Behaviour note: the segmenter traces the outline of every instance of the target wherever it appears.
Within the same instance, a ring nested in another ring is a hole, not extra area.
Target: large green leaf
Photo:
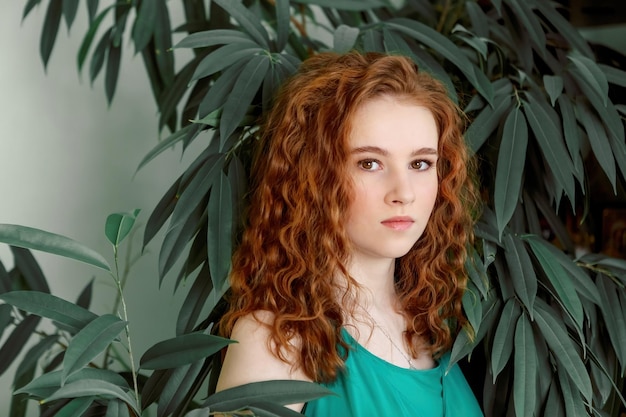
[[[30,315],[24,318],[15,328],[11,334],[4,340],[4,344],[0,349],[0,376],[4,373],[21,352],[24,347],[35,331],[41,317]]]
[[[597,279],[597,287],[601,298],[603,302],[600,306],[606,327],[614,350],[622,366],[626,368],[626,306],[622,306],[619,299],[617,289],[614,285],[612,285],[607,277],[599,275]]]
[[[220,120],[220,146],[221,148],[232,133],[233,133],[245,115],[265,77],[270,65],[270,57],[266,54],[254,55],[247,63],[240,74],[231,92],[227,97],[225,102]]]
[[[0,241],[7,244],[34,250],[38,250],[49,253],[66,257],[86,263],[110,272],[110,267],[107,262],[100,254],[85,246],[69,238],[56,234],[30,227],[10,224],[0,224]]]
[[[605,75],[598,66],[595,61],[580,54],[574,51],[566,57],[576,66],[583,78],[596,92],[603,102],[604,106],[607,106],[608,96],[608,83]]]
[[[614,193],[617,194],[617,175],[613,151],[604,127],[589,107],[583,101],[579,101],[575,104],[578,111],[578,116],[584,127],[592,150],[600,166],[604,171],[613,188]]]
[[[203,366],[204,360],[197,360],[199,361],[176,368],[171,374],[161,393],[158,403],[157,416],[167,416],[179,408],[190,391]]]
[[[230,261],[232,253],[233,223],[233,211],[231,189],[229,178],[225,175],[223,171],[220,171],[216,184],[213,188],[208,204],[208,222],[207,243],[209,267],[211,279],[214,287],[221,288],[226,280],[230,267]]]
[[[580,392],[588,402],[591,402],[592,394],[592,386],[588,372],[563,324],[562,319],[556,315],[554,311],[548,306],[542,302],[535,303],[535,320],[540,330],[555,358],[557,362],[561,364],[563,368],[572,380]]]
[[[44,66],[46,68],[55,43],[62,16],[64,0],[50,0],[47,9],[40,41],[40,53]]]
[[[43,374],[15,392],[16,394],[25,393],[40,399],[46,398],[50,396],[61,387],[62,371],[54,371]],[[98,380],[105,381],[125,389],[129,388],[125,379],[117,373],[110,370],[95,368],[84,368],[68,377],[66,384],[84,380]]]
[[[90,322],[97,317],[94,313],[60,298],[50,294],[34,291],[14,291],[0,295],[0,299],[9,304],[38,316],[48,318],[63,324],[77,332]]]
[[[496,379],[508,361],[513,351],[514,338],[515,332],[515,323],[517,323],[521,313],[521,310],[515,298],[510,298],[506,303],[502,311],[494,336],[491,348],[491,370],[494,385],[496,383]]]
[[[153,35],[156,22],[158,2],[154,0],[152,1],[142,1],[137,8],[137,13],[132,30],[132,37],[135,47],[135,51],[138,52],[145,49]]]
[[[294,380],[277,380],[273,381],[268,381],[251,383],[224,390],[214,394],[207,399],[202,406],[209,407],[213,411],[222,411],[235,410],[246,406],[257,401],[261,401],[272,402],[283,405],[300,403],[309,401],[316,398],[329,395],[334,395],[334,393],[321,385],[310,382]]]
[[[537,293],[537,280],[530,257],[524,244],[520,239],[510,234],[506,234],[504,240],[505,252],[505,256],[510,274],[509,278],[512,282],[516,293],[526,308],[527,308],[532,319],[533,315],[532,313]]]
[[[119,317],[109,314],[105,314],[95,319],[88,324],[79,332],[73,337],[68,346],[64,357],[63,364],[62,384],[64,384],[68,376],[78,371],[87,365],[104,351],[118,336],[126,326],[126,322],[122,321]]]
[[[515,107],[506,118],[500,148],[498,152],[498,158],[495,182],[494,199],[495,212],[498,225],[500,239],[504,229],[512,217],[520,199],[528,139],[528,131],[525,117],[518,107]]]
[[[213,287],[212,280],[207,266],[205,262],[196,278],[180,308],[176,326],[176,334],[180,335],[191,332],[195,326],[205,305],[205,303]]]
[[[528,94],[527,101],[523,100],[524,105],[523,108],[530,126],[539,145],[547,163],[547,167],[553,174],[558,185],[563,188],[572,203],[575,198],[575,186],[573,177],[574,169],[571,160],[564,144],[562,132],[560,128],[554,121],[559,119],[557,115],[555,117],[553,108],[542,101],[538,100],[532,95]]]
[[[533,43],[534,48],[540,55],[544,55],[546,50],[546,37],[544,31],[540,22],[530,7],[527,0],[510,0],[506,3],[512,8],[515,13],[515,17],[519,20],[519,25],[520,29],[526,32]]]
[[[128,408],[124,402],[117,399],[108,401],[106,416],[103,417],[130,417]]]
[[[515,410],[517,416],[526,416],[533,415],[536,403],[537,363],[537,356],[532,327],[526,314],[521,314],[517,322],[515,329],[515,344],[514,367],[513,394],[513,398]]]
[[[550,387],[549,393],[546,402],[545,411],[544,415],[552,417],[566,417],[565,411],[565,407],[563,402],[563,398],[558,389],[557,381],[553,381]]]
[[[504,96],[496,96],[496,102],[493,106],[485,106],[476,118],[472,122],[466,132],[465,137],[469,147],[474,153],[478,151],[489,137],[496,129],[512,104],[512,98],[509,94]]]
[[[170,14],[167,0],[153,0],[155,4],[156,10],[154,30],[154,44],[157,67],[159,71],[159,75],[163,80],[165,85],[170,85],[174,77],[174,56],[171,50],[172,46],[172,31],[170,21]]]
[[[132,229],[138,215],[141,210],[136,208],[133,212],[119,213],[114,213],[109,215],[106,220],[105,227],[105,234],[108,240],[116,247],[125,239]]]
[[[126,403],[134,411],[136,415],[141,415],[134,399],[124,390],[118,386],[102,380],[86,379],[82,379],[77,381],[66,384],[51,395],[40,402],[44,404],[60,399],[67,398],[73,398],[97,396],[105,396],[119,399]]]
[[[580,331],[582,331],[583,323],[583,307],[567,273],[560,263],[547,248],[547,243],[539,238],[531,237],[525,240],[529,245],[538,261],[556,292],[567,313],[571,315]]]
[[[229,13],[228,14],[240,24],[243,30],[253,38],[257,44],[268,50],[270,49],[270,45],[268,33],[263,26],[259,17],[243,6],[243,4],[239,2],[234,2],[230,0],[215,0],[213,1]]]
[[[191,78],[191,81],[210,76],[231,66],[241,60],[245,60],[263,51],[264,50],[251,41],[243,41],[225,45],[212,52],[204,58],[198,65]]]
[[[96,397],[94,396],[90,396],[88,397],[82,397],[73,399],[63,406],[60,410],[55,413],[55,417],[79,417],[83,416],[83,414],[90,406]]]
[[[229,44],[245,44],[258,46],[254,42],[247,34],[237,30],[229,29],[215,29],[193,33],[184,38],[173,47],[174,49],[179,48],[201,48],[211,46]]]
[[[199,333],[193,333],[180,336],[157,343],[146,351],[141,358],[140,365],[142,369],[161,369],[174,368],[195,362],[196,361],[208,357],[234,341],[216,336]]]
[[[558,368],[559,380],[565,408],[565,413],[567,417],[588,417],[589,415],[585,409],[585,405],[578,391],[569,376],[566,368],[562,364]]]
[[[575,172],[579,182],[584,185],[583,161],[581,154],[581,145],[582,141],[578,124],[574,111],[574,107],[569,97],[563,96],[558,97],[558,104],[561,114],[564,138],[569,152],[572,159]]]
[[[547,74],[543,76],[543,83],[546,90],[550,98],[552,106],[554,106],[557,100],[561,95],[563,91],[563,79],[561,76],[549,75]]]

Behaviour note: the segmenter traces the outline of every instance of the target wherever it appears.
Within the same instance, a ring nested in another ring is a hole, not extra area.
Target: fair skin
[[[395,259],[406,254],[423,233],[432,211],[438,191],[437,163],[438,133],[434,118],[428,109],[394,97],[379,97],[366,102],[355,112],[352,129],[347,145],[349,150],[348,171],[353,183],[354,199],[347,214],[346,231],[353,249],[347,267],[350,275],[359,285],[358,303],[363,312],[355,311],[354,317],[346,317],[346,328],[359,343],[375,355],[397,366],[406,368],[410,365],[418,369],[428,369],[434,366],[433,358],[425,352],[407,362],[408,351],[402,337],[407,324],[397,309],[393,280]],[[217,387],[217,391],[252,382],[283,379],[311,381],[300,368],[277,358],[268,344],[270,334],[267,326],[259,326],[258,320],[264,323],[272,323],[271,313],[259,312],[255,318],[250,316],[239,320],[235,325],[231,337],[240,343],[229,345]],[[378,327],[373,326],[372,317],[394,341],[395,347]],[[289,407],[300,412],[303,404],[296,404]],[[295,362],[295,356],[287,357]]]

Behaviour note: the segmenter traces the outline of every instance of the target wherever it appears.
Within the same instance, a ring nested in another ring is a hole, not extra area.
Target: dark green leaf
[[[558,367],[558,371],[559,380],[565,406],[565,413],[567,417],[588,417],[589,415],[586,410],[584,403],[576,386],[572,382],[564,365]]]
[[[176,334],[180,335],[191,332],[194,328],[199,318],[208,297],[213,287],[212,280],[208,268],[205,263],[190,289],[179,311],[176,328]]]
[[[555,124],[555,120],[558,120],[558,116],[551,117],[554,113],[553,109],[545,103],[539,101],[531,95],[527,95],[528,101],[524,101],[524,110],[529,124],[532,130],[546,160],[548,169],[552,172],[557,183],[565,192],[572,202],[575,198],[575,186],[573,178],[574,169],[563,140],[562,132],[559,126]]]
[[[11,279],[11,278],[5,268],[1,261],[0,262],[0,294],[11,291],[12,286]]]
[[[297,417],[303,415],[284,406],[269,402],[265,401],[255,401],[255,402],[250,404],[250,405],[247,409],[255,413],[255,416],[264,417]]]
[[[95,396],[91,396],[87,397],[76,398],[71,400],[57,412],[55,413],[55,417],[79,417],[83,416],[83,414],[89,407],[95,399]]]
[[[230,267],[230,261],[232,253],[233,215],[231,188],[228,177],[220,169],[218,178],[210,196],[208,206],[208,228],[207,239],[208,259],[211,279],[215,288],[221,288],[226,280]]]
[[[153,210],[149,218],[144,231],[143,248],[145,249],[146,246],[163,226],[173,211],[178,199],[177,191],[178,191],[181,180],[179,177],[166,192]]]
[[[0,304],[0,338],[1,340],[4,330],[13,322],[13,318],[11,313],[12,309],[11,305],[7,304]]]
[[[509,278],[512,282],[516,293],[533,319],[532,311],[535,301],[537,293],[537,278],[534,271],[532,263],[525,246],[520,239],[510,234],[506,234],[504,240],[505,252],[505,256],[510,274]]]
[[[29,312],[35,315],[48,318],[65,325],[77,331],[78,331],[98,316],[85,309],[53,295],[34,291],[15,291],[0,295],[1,300],[18,308]]]
[[[535,303],[535,320],[556,360],[560,363],[565,371],[574,382],[578,389],[590,403],[592,395],[592,388],[589,376],[584,364],[575,348],[573,343],[564,326],[562,319],[556,315],[554,311],[548,306],[543,303]]]
[[[259,17],[243,6],[243,4],[239,2],[234,2],[230,0],[214,0],[214,2],[227,11],[229,15],[239,23],[244,31],[250,35],[255,42],[266,50],[270,50],[269,41],[269,37],[259,18]]]
[[[20,387],[16,383],[22,376],[31,373],[33,373],[37,366],[37,363],[59,339],[59,335],[54,334],[45,337],[27,351],[15,372],[14,377],[14,387]]]
[[[160,250],[159,257],[159,286],[165,275],[184,252],[190,241],[197,232],[200,226],[201,218],[205,212],[205,207],[199,204],[189,215],[186,219],[176,223],[170,222],[171,224],[167,231]]]
[[[556,101],[560,96],[563,90],[563,81],[562,77],[558,76],[548,75],[547,74],[543,76],[543,80],[544,86],[551,100],[552,107],[554,106]]]
[[[140,361],[141,369],[161,369],[174,368],[192,363],[196,361],[210,356],[234,341],[216,336],[199,333],[193,333],[180,336],[157,343],[145,352]]]
[[[496,379],[508,361],[513,351],[513,346],[515,331],[514,323],[518,322],[521,312],[521,310],[515,298],[510,298],[506,303],[502,311],[494,337],[491,349],[491,367],[494,385],[496,383]]]
[[[579,30],[567,20],[557,10],[552,3],[541,1],[534,1],[533,4],[546,19],[555,27],[556,31],[568,41],[572,47],[589,58],[594,57],[594,54],[586,40],[582,36]]]
[[[115,42],[111,42],[108,50],[105,77],[105,91],[109,105],[111,104],[116,88],[119,75],[121,60],[121,52],[122,50],[120,45],[115,45]]]
[[[110,41],[113,28],[109,28],[102,36],[95,49],[92,55],[90,66],[90,81],[92,85],[95,79],[101,70],[106,58],[108,47]]]
[[[22,20],[25,19],[35,6],[38,6],[41,2],[41,0],[28,0],[25,6],[23,11]]]
[[[598,68],[603,72],[606,78],[609,83],[623,87],[626,87],[626,71],[616,68],[616,67],[600,63],[597,63]]]
[[[0,349],[0,375],[2,375],[21,352],[28,341],[35,331],[41,317],[30,315],[24,318],[15,328],[13,331],[5,341],[3,346]]]
[[[184,365],[175,369],[170,376],[159,398],[157,413],[160,416],[166,416],[170,414],[180,407],[193,385],[202,368],[204,361],[199,360],[191,364]]]
[[[70,29],[74,21],[76,16],[79,3],[79,0],[63,0],[63,12],[68,30]]]
[[[290,4],[289,0],[276,0],[275,6],[276,10],[277,32],[276,44],[276,48],[277,52],[281,52],[287,44],[289,35],[290,23]]]
[[[165,385],[169,379],[173,371],[171,368],[166,370],[155,370],[147,379],[141,391],[141,405],[142,409],[146,409],[152,404],[157,402]]]
[[[335,29],[333,37],[333,50],[338,53],[345,53],[353,49],[360,32],[361,31],[357,28],[342,24]]]
[[[212,52],[203,59],[199,64],[191,78],[192,81],[208,76],[225,69],[242,59],[254,56],[264,50],[250,42],[239,42],[229,44],[221,47]]]
[[[208,406],[213,411],[227,411],[241,408],[249,404],[258,401],[264,401],[271,402],[283,405],[300,403],[309,401],[316,398],[329,395],[335,395],[332,391],[316,383],[294,380],[276,380],[274,381],[269,381],[250,383],[233,388],[224,390],[212,395],[204,402],[203,406]]]
[[[465,292],[462,298],[462,304],[466,315],[472,327],[475,331],[479,330],[482,319],[482,306],[481,301],[476,290],[473,286],[469,286]]]
[[[573,318],[579,330],[582,330],[583,322],[583,308],[579,298],[565,270],[547,247],[547,242],[535,237],[526,239],[534,254],[556,292],[565,309]]]
[[[162,140],[144,156],[137,168],[138,171],[164,151],[172,147],[179,142],[182,141],[188,140],[189,137],[197,135],[202,127],[191,124],[184,127],[178,130],[168,137]]]
[[[268,55],[255,55],[246,64],[225,103],[220,120],[220,148],[235,130],[245,115],[247,110],[263,81],[270,65],[270,60]]]
[[[91,23],[96,15],[99,4],[99,0],[86,0],[87,7],[88,11],[89,20]]]
[[[214,83],[200,104],[198,111],[198,116],[203,119],[209,116],[219,109],[221,115],[221,110],[226,99],[232,90],[239,76],[245,65],[245,61],[242,60],[225,69],[220,76]]]
[[[66,237],[30,227],[7,224],[0,224],[0,242],[15,246],[34,250],[38,250],[49,253],[70,258],[76,260],[92,265],[110,272],[110,268],[107,262],[100,254],[73,240]]]
[[[488,138],[496,129],[507,112],[511,105],[512,99],[509,95],[501,96],[496,97],[498,100],[493,107],[487,105],[472,122],[465,135],[466,140],[470,148],[474,153],[478,151]]]
[[[156,13],[154,27],[154,45],[157,65],[159,71],[159,75],[166,85],[170,85],[174,77],[174,57],[171,50],[172,46],[172,38],[170,19],[170,15],[167,4],[167,0],[151,0],[155,2]]]
[[[621,305],[615,286],[611,285],[606,277],[599,275],[596,284],[601,298],[603,302],[600,306],[609,338],[620,362],[626,365],[626,328],[625,309]]]
[[[142,1],[137,9],[137,15],[132,30],[132,38],[134,42],[136,53],[147,47],[153,35],[156,22],[157,10],[157,0],[153,0],[151,1]]]
[[[577,121],[575,117],[574,108],[569,98],[561,95],[558,99],[558,103],[561,114],[564,137],[568,150],[573,162],[574,169],[580,183],[583,184],[583,163],[581,153],[581,144],[582,142],[580,132]]]
[[[514,380],[513,381],[513,398],[516,415],[521,416],[533,415],[535,409],[536,399],[537,365],[537,356],[532,327],[526,314],[521,314],[517,322],[515,330]]]
[[[564,404],[563,403],[563,398],[558,389],[557,381],[553,381],[550,387],[549,393],[546,402],[545,412],[544,415],[552,417],[566,417]]]
[[[498,154],[498,158],[495,182],[494,201],[495,211],[498,227],[499,237],[501,238],[504,229],[512,217],[521,195],[522,181],[526,156],[526,150],[528,142],[528,131],[525,117],[517,106],[509,114],[506,119],[502,136],[502,140]]]
[[[62,371],[55,371],[43,374],[29,383],[25,386],[16,391],[16,393],[27,393],[37,398],[46,398],[53,394],[58,389],[61,387],[61,383]],[[117,373],[110,370],[94,368],[84,368],[69,377],[65,383],[79,382],[82,380],[98,380],[105,381],[128,390],[128,384],[124,378]]]
[[[62,384],[64,384],[68,376],[75,373],[87,365],[104,351],[118,336],[126,326],[126,322],[122,321],[119,317],[109,314],[105,314],[93,320],[77,333],[69,343],[64,359],[63,364]]]
[[[546,37],[540,22],[529,6],[527,0],[510,0],[506,3],[513,9],[515,16],[519,21],[519,27],[526,32],[533,43],[534,48],[540,55],[546,50]]]
[[[604,171],[610,183],[612,184],[614,193],[617,194],[617,187],[616,183],[617,177],[615,162],[608,137],[604,127],[588,106],[583,101],[579,101],[575,104],[578,111],[578,116],[584,127],[592,150],[600,166]]]
[[[584,79],[596,92],[603,102],[604,106],[607,106],[608,94],[608,83],[605,75],[593,60],[575,52],[568,54],[568,58],[576,67]]]
[[[237,44],[244,44],[258,47],[248,35],[240,31],[229,29],[215,29],[211,30],[193,33],[184,38],[172,48],[201,48],[211,46],[236,43]]]
[[[72,398],[98,396],[108,396],[122,400],[132,408],[136,415],[142,414],[138,410],[134,399],[124,390],[118,386],[105,381],[99,380],[84,379],[78,381],[72,382],[65,385],[59,389],[53,394],[41,402],[43,404],[56,400],[66,398]]]
[[[293,3],[309,4],[341,10],[362,11],[387,6],[386,2],[379,0],[361,0],[357,1],[351,0],[292,0]]]
[[[105,225],[105,234],[108,240],[116,247],[125,239],[132,229],[137,217],[141,210],[136,208],[133,212],[121,213],[113,213],[108,216]]]
[[[85,309],[89,309],[93,293],[93,288],[94,278],[84,288],[79,295],[75,304],[80,307]]]
[[[28,289],[48,293],[50,293],[50,289],[45,277],[39,265],[29,250],[21,247],[13,247],[12,245],[11,250],[13,254],[16,268],[20,271],[25,280],[28,285]]]
[[[46,68],[56,40],[56,38],[60,24],[63,10],[63,0],[50,0],[50,2],[47,9],[40,41],[40,53],[44,66]]]
[[[103,417],[130,417],[128,408],[125,403],[117,399],[108,401],[106,416]]]

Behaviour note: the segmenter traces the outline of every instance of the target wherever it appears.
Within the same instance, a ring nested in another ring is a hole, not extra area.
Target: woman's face
[[[356,261],[377,258],[395,259],[406,254],[423,233],[433,209],[438,191],[437,161],[438,133],[434,118],[428,109],[406,101],[385,96],[370,100],[360,107],[354,115],[352,131],[348,138],[348,172],[353,182],[353,199],[348,211],[346,230],[353,249],[352,260]]]

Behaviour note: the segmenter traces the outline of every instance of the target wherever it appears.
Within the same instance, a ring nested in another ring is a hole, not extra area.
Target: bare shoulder
[[[273,317],[270,312],[257,312],[237,320],[230,338],[238,342],[229,345],[224,361],[217,386],[218,391],[248,383],[269,380],[289,379],[310,381],[302,371],[295,367],[291,363],[287,363],[276,357],[269,343],[270,337],[270,331],[266,324],[272,323]],[[293,363],[295,359],[287,357],[289,361]]]

